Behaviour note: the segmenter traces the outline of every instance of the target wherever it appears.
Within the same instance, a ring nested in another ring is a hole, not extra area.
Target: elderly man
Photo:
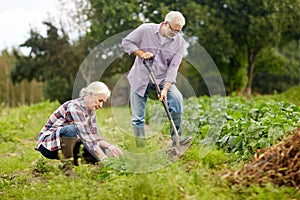
[[[185,18],[179,11],[171,11],[165,16],[165,20],[159,24],[149,23],[140,25],[122,40],[122,45],[127,53],[136,55],[135,61],[128,75],[128,79],[131,87],[131,92],[130,97],[132,113],[132,124],[136,140],[137,147],[144,146],[145,138],[144,124],[145,120],[146,104],[150,90],[155,90],[155,86],[151,81],[149,77],[149,73],[143,65],[142,60],[151,58],[155,56],[153,65],[153,69],[157,83],[161,89],[161,93],[159,97],[161,101],[167,99],[168,107],[175,124],[180,137],[179,141],[180,145],[184,145],[190,143],[193,137],[181,138],[182,130],[183,98],[182,95],[175,85],[176,81],[177,72],[183,56],[185,48],[185,43],[184,39],[180,33],[185,23]],[[172,127],[170,127],[170,132],[172,140],[172,144],[176,145],[176,136]]]

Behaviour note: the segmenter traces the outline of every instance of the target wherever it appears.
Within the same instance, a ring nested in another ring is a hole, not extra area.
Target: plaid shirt
[[[99,151],[99,143],[101,139],[98,135],[98,131],[96,121],[96,116],[95,112],[88,113],[88,111],[84,103],[84,98],[78,98],[73,100],[68,101],[63,104],[51,115],[49,119],[45,125],[42,129],[38,136],[38,140],[35,149],[37,150],[41,144],[47,149],[51,151],[57,150],[61,148],[60,138],[59,133],[60,133],[60,129],[67,125],[73,124],[76,127],[77,135],[89,150],[94,151]]]

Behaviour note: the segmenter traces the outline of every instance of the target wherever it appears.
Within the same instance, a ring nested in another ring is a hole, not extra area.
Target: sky
[[[42,21],[50,19],[61,15],[59,7],[59,0],[0,0],[0,52],[5,49],[10,49],[13,47],[17,47],[28,39],[30,35],[29,33],[31,28],[35,30],[42,34],[46,32],[46,26],[42,24]]]

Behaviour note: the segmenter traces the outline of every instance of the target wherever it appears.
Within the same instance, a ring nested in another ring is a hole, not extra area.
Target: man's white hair
[[[107,86],[107,85],[102,82],[98,81],[96,81],[91,83],[86,87],[81,89],[79,97],[84,97],[91,93],[94,94],[103,94],[107,96],[105,97],[109,97],[111,93],[111,92]]]
[[[166,21],[172,23],[177,23],[181,25],[182,26],[186,25],[185,24],[185,19],[181,12],[177,11],[170,11],[167,15],[166,13],[165,20]]]

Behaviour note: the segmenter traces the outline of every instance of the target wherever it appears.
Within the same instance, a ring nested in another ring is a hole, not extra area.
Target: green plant
[[[53,165],[48,164],[46,159],[42,157],[37,161],[34,171],[35,171],[39,173],[44,174],[49,173],[49,172],[54,170],[54,169]]]

